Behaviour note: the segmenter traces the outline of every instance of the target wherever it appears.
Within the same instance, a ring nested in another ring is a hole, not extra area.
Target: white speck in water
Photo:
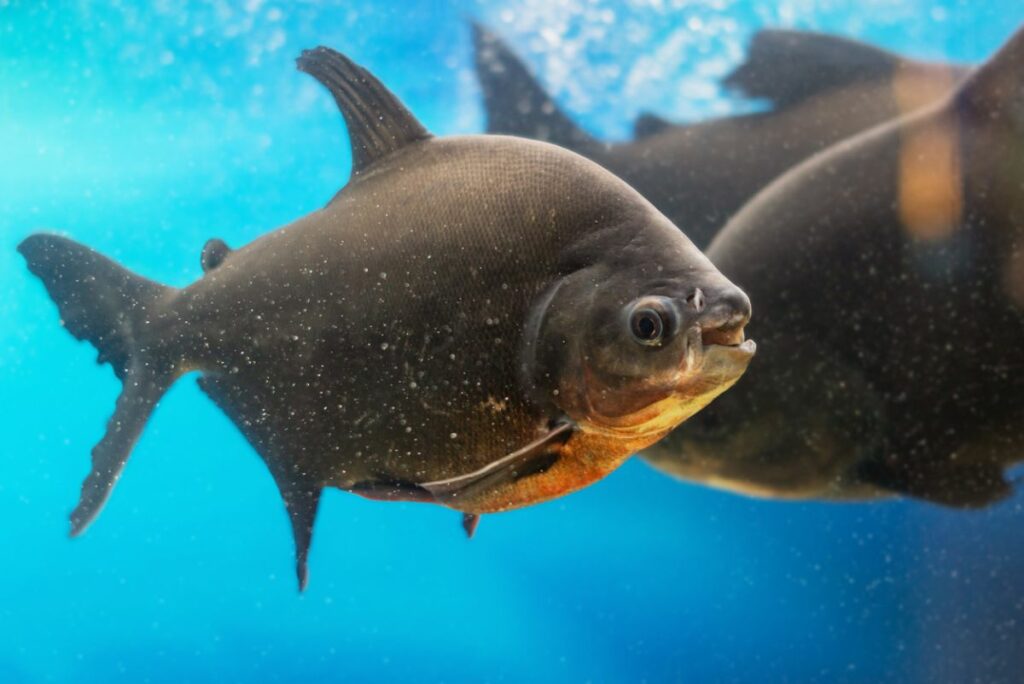
[[[284,46],[286,42],[286,35],[284,31],[280,29],[275,29],[268,38],[265,48],[266,47],[267,51],[272,52],[277,50]]]

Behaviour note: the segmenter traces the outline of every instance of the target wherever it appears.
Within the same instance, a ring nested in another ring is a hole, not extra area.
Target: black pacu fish
[[[372,498],[435,502],[465,512],[468,531],[479,514],[529,505],[571,492],[608,474],[630,455],[660,438],[738,380],[754,351],[742,333],[751,309],[746,295],[724,278],[678,229],[630,187],[592,162],[553,145],[498,136],[435,139],[374,76],[332,50],[319,48],[301,55],[298,68],[316,77],[334,96],[348,125],[353,157],[352,179],[326,207],[233,251],[218,239],[208,242],[202,253],[203,278],[182,290],[156,284],[63,237],[34,234],[18,248],[59,307],[63,324],[75,337],[91,341],[124,384],[106,434],[93,451],[93,465],[72,518],[72,534],[80,533],[98,514],[157,400],[176,379],[191,370],[201,373],[200,386],[231,418],[266,462],[282,492],[295,534],[299,580],[304,584],[306,559],[321,490],[330,485]]]
[[[789,30],[763,30],[754,35],[746,61],[727,77],[724,84],[749,96],[769,100],[773,107],[769,112],[719,118],[687,125],[675,125],[649,114],[636,120],[634,141],[609,143],[597,140],[576,126],[536,81],[518,57],[495,35],[475,25],[476,68],[483,92],[488,131],[550,141],[584,155],[625,179],[703,248],[743,203],[785,170],[837,141],[932,102],[947,93],[965,72],[962,67],[913,61],[863,43],[829,35]]]
[[[862,498],[901,494],[953,506],[970,507],[988,504],[1011,492],[1004,470],[1024,456],[1024,29],[939,105],[839,144],[780,177],[740,211],[710,246],[708,255],[758,302],[759,360],[741,385],[644,454],[657,467],[686,479],[763,496],[794,498]]]

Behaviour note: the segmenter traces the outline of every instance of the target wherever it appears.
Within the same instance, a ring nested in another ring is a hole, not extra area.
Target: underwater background
[[[161,401],[101,518],[81,539],[68,540],[68,516],[119,389],[111,369],[94,365],[95,351],[60,329],[56,309],[15,251],[16,243],[35,230],[59,230],[155,280],[182,286],[201,276],[199,249],[213,235],[237,246],[323,205],[348,178],[349,154],[345,127],[328,93],[293,67],[299,51],[322,43],[340,49],[378,75],[435,134],[478,133],[484,126],[467,22],[473,18],[493,28],[521,52],[572,117],[603,138],[624,139],[641,110],[683,121],[742,110],[716,82],[742,59],[749,35],[762,26],[814,28],[864,39],[916,57],[976,63],[991,54],[1024,20],[1021,0],[862,0],[858,1],[608,0],[262,2],[0,2],[0,432],[0,682],[361,681],[502,682],[1021,681],[1024,664],[1024,493],[984,510],[966,513],[912,501],[859,504],[785,503],[753,500],[674,481],[635,459],[598,485],[552,503],[484,518],[475,539],[466,541],[454,511],[409,503],[378,503],[329,489],[321,507],[306,593],[296,593],[289,522],[269,472],[228,419],[186,378]]]

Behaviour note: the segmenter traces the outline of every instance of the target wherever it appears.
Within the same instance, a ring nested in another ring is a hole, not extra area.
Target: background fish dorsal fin
[[[723,79],[724,85],[748,97],[769,99],[777,108],[791,105],[823,92],[855,83],[885,78],[911,62],[899,56],[869,44],[837,36],[807,31],[775,29],[763,29],[755,33],[748,48],[746,60]]]
[[[352,175],[356,176],[364,172],[380,160],[408,145],[432,137],[427,130],[390,90],[369,72],[338,52],[322,46],[304,51],[297,61],[298,69],[314,77],[332,93],[346,122],[352,147]]]
[[[976,68],[960,87],[956,96],[960,105],[975,113],[980,121],[995,125],[1006,125],[1024,135],[1024,28],[1020,28],[1011,37],[988,61]]]
[[[634,124],[634,139],[640,139],[653,136],[661,133],[674,127],[676,125],[664,118],[648,112],[642,112],[637,118]]]
[[[476,72],[482,91],[487,122],[486,129],[488,133],[513,135],[550,142],[578,152],[600,146],[599,142],[582,130],[565,115],[551,97],[537,81],[516,54],[496,35],[481,25],[472,23]]]

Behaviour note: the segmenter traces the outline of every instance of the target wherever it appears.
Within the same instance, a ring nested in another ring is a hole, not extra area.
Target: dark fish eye
[[[641,343],[651,345],[660,343],[665,327],[661,317],[657,312],[651,309],[641,309],[633,312],[631,318],[631,328],[633,336]]]
[[[629,325],[631,334],[637,343],[647,346],[660,346],[672,335],[676,326],[672,304],[659,297],[649,297],[636,302],[631,309],[629,316]]]

